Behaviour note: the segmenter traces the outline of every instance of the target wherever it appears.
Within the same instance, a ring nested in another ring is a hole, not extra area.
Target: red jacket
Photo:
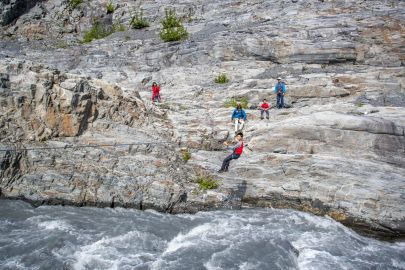
[[[241,155],[243,151],[244,146],[244,142],[243,141],[239,141],[241,142],[239,146],[235,148],[234,153],[238,155]]]
[[[267,103],[263,103],[261,106],[262,109],[269,109],[269,104]]]
[[[159,95],[160,90],[160,86],[152,86],[152,91],[154,96],[157,95]]]

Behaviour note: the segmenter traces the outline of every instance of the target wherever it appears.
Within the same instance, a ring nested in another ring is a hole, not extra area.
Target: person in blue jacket
[[[237,107],[235,109],[232,114],[232,118],[231,119],[235,126],[235,133],[242,130],[244,126],[244,124],[246,120],[246,112],[242,109],[242,105],[239,103],[237,103]]]
[[[284,83],[282,82],[280,77],[277,78],[278,81],[276,85],[275,86],[274,91],[277,95],[277,101],[276,106],[279,110],[280,109],[284,107],[284,96],[286,92],[286,87]]]

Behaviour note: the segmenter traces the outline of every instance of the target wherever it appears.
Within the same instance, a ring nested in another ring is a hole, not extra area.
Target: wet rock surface
[[[219,208],[239,208],[243,205],[300,209],[322,215],[327,214],[343,223],[387,236],[403,237],[405,232],[404,188],[405,184],[404,34],[405,6],[402,1],[380,2],[372,5],[364,1],[259,1],[202,1],[152,1],[136,3],[132,1],[113,1],[116,9],[112,15],[105,14],[105,1],[84,2],[75,9],[63,1],[42,1],[3,27],[0,54],[0,94],[1,110],[0,127],[2,148],[32,148],[46,146],[71,146],[87,144],[114,144],[148,142],[161,142],[165,144],[75,149],[71,148],[42,151],[2,152],[1,195],[7,197],[21,197],[31,201],[83,205],[115,206],[120,205],[144,209],[151,208],[177,213]],[[275,103],[273,88],[279,75],[287,84],[286,109],[270,109],[270,120],[261,120],[258,110],[249,109],[245,135],[249,147],[240,159],[232,162],[230,172],[219,175],[215,173],[225,155],[223,142],[232,140],[231,109],[223,104],[232,98],[246,98],[253,109],[263,97]],[[87,44],[79,44],[84,32],[90,28],[93,19],[128,25],[133,9],[142,8],[151,27],[141,30],[130,29]],[[159,23],[167,7],[174,7],[191,35],[186,41],[165,43],[158,38]],[[200,172],[209,173],[222,182],[217,190],[201,191],[193,180]],[[154,80],[162,85],[163,104],[155,107],[150,104],[150,85]],[[226,73],[231,82],[222,85],[214,83],[214,78],[221,72]],[[184,163],[180,147],[191,150],[191,159]]]

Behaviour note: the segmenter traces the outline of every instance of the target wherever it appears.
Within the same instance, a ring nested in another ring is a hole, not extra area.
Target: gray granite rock
[[[377,2],[371,5],[366,1],[205,1],[155,1],[139,2],[118,0],[116,11],[110,17],[105,14],[104,1],[86,1],[74,10],[63,1],[46,1],[22,15],[13,23],[2,27],[0,46],[0,96],[1,108],[0,127],[2,147],[28,148],[33,147],[156,141],[169,143],[165,145],[145,145],[111,148],[58,149],[51,153],[36,151],[2,152],[1,195],[7,197],[21,197],[31,201],[66,204],[152,208],[175,213],[221,208],[239,208],[246,205],[294,208],[330,217],[367,232],[371,231],[390,236],[403,237],[405,233],[404,190],[405,161],[404,130],[404,35],[405,5],[403,1]],[[232,109],[223,104],[233,98],[248,99],[248,119],[244,132],[249,145],[240,159],[233,162],[229,174],[215,174],[226,154],[223,143],[232,139],[233,129],[230,119]],[[130,29],[84,45],[79,42],[94,20],[105,20],[107,25],[120,22],[128,27],[132,9],[142,8],[151,27],[141,30]],[[191,36],[183,42],[164,43],[159,37],[159,23],[166,7],[175,7]],[[287,85],[286,102],[288,109],[276,110],[273,86],[280,75]],[[193,179],[202,173],[212,175],[223,183],[217,190],[201,191]],[[150,87],[153,81],[161,83],[163,104],[152,106]],[[271,102],[270,120],[260,120],[257,106],[264,97]],[[217,85],[213,79],[220,73],[226,73],[231,82]],[[187,163],[182,161],[182,148],[191,152],[191,158]]]

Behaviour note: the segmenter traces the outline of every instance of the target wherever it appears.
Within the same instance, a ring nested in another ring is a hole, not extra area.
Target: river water
[[[405,269],[405,242],[387,243],[360,236],[351,230],[327,217],[318,217],[306,213],[290,210],[262,209],[248,209],[240,211],[225,211],[203,212],[193,215],[172,215],[149,211],[117,208],[111,209],[66,207],[58,206],[43,206],[35,208],[21,201],[0,200],[0,269],[160,269],[302,269]]]

